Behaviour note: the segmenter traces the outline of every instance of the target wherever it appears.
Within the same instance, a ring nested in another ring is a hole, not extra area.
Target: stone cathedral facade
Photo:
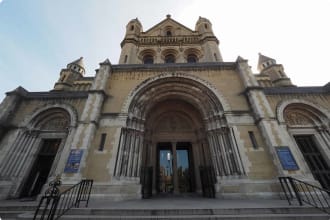
[[[275,59],[259,54],[258,73],[253,73],[247,61],[242,56],[231,62],[224,62],[218,46],[219,41],[212,31],[212,24],[208,19],[199,17],[194,30],[175,21],[168,15],[164,20],[144,32],[138,19],[131,20],[126,27],[126,33],[121,45],[119,64],[113,64],[107,59],[101,63],[94,76],[86,76],[82,57],[61,70],[53,89],[47,92],[30,92],[21,87],[7,93],[0,107],[0,198],[37,197],[47,188],[47,183],[59,175],[64,185],[74,184],[84,178],[94,179],[92,196],[116,199],[142,198],[146,175],[152,196],[172,194],[183,195],[187,193],[201,195],[203,190],[203,180],[206,168],[211,171],[216,196],[220,198],[273,198],[279,196],[280,188],[278,176],[291,176],[330,189],[330,83],[317,87],[300,87],[293,84],[281,64],[277,64]]]

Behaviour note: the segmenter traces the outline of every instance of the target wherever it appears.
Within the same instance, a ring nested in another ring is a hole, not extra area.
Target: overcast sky
[[[143,26],[144,31],[163,20],[167,14],[171,14],[173,19],[192,29],[196,28],[195,24],[199,16],[208,18],[213,23],[213,31],[220,41],[220,48],[224,61],[235,61],[238,55],[248,60],[255,73],[257,73],[257,61],[259,52],[277,60],[277,63],[283,64],[286,72],[294,84],[301,86],[322,86],[330,81],[329,57],[330,45],[330,0],[196,0],[168,0],[164,1],[146,0],[56,0],[51,1],[35,0],[0,0],[0,101],[4,98],[6,92],[21,86],[30,91],[48,91],[52,89],[59,76],[60,70],[73,60],[83,56],[88,76],[93,76],[99,63],[109,58],[112,64],[118,64],[120,52],[120,43],[124,37],[126,24],[132,19],[138,17]]]

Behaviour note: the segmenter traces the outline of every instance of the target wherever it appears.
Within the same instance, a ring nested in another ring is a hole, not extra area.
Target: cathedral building
[[[86,76],[82,57],[74,61],[61,70],[53,89],[46,92],[30,92],[21,87],[7,93],[0,107],[0,199],[34,197],[43,193],[49,182],[59,175],[64,185],[72,185],[85,178],[95,180],[91,196],[111,198],[115,200],[170,195],[206,195],[209,185],[217,198],[278,198],[281,190],[278,176],[291,176],[330,189],[330,83],[316,87],[300,87],[293,84],[281,64],[276,63],[275,59],[259,54],[258,73],[253,73],[247,61],[242,56],[231,62],[223,62],[219,47],[219,41],[213,33],[211,21],[200,16],[194,30],[179,23],[167,15],[164,20],[145,31],[137,18],[127,23],[125,36],[121,44],[121,52],[118,64],[113,64],[107,59],[101,63],[94,76]]]

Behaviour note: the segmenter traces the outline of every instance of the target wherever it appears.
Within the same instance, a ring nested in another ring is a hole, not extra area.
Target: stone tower
[[[61,70],[59,79],[55,84],[54,86],[54,90],[68,90],[72,89],[73,85],[73,83],[82,79],[85,73],[85,68],[83,62],[83,57],[80,57],[80,58],[72,62],[67,65],[67,68]]]
[[[219,41],[213,34],[211,22],[205,18],[199,17],[194,31],[173,20],[169,14],[165,19],[148,30],[143,32],[142,26],[138,19],[133,19],[127,24],[125,37],[121,44],[122,49],[119,61],[119,64],[141,64],[164,63],[206,62],[222,62],[222,57],[218,47]]]

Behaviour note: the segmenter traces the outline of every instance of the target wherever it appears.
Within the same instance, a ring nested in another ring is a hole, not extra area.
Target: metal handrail
[[[56,179],[49,184],[50,188],[46,190],[45,195],[41,197],[39,204],[35,212],[33,220],[41,219],[45,219],[50,220],[58,219],[73,207],[79,208],[81,202],[85,202],[85,207],[87,207],[89,202],[91,190],[92,189],[93,181],[92,179],[87,179],[83,180],[60,193],[58,186],[60,186],[62,182],[58,179]]]
[[[328,214],[330,214],[329,207],[330,209],[330,191],[314,185],[308,183],[291,177],[278,177],[285,196],[289,204],[292,205],[292,201],[295,199],[297,200],[300,206],[301,206],[305,203],[319,209]]]

